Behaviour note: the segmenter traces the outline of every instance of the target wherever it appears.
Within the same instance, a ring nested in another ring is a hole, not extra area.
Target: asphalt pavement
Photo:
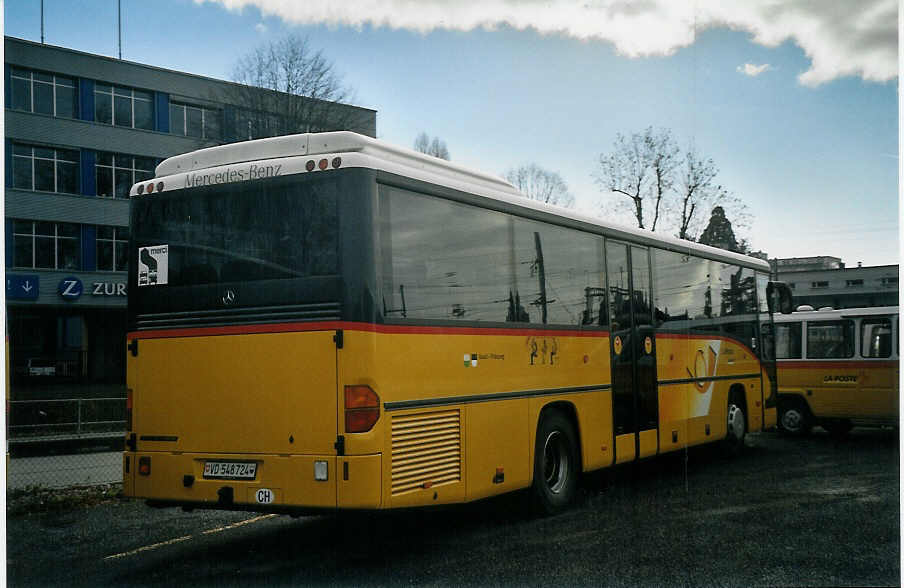
[[[7,527],[9,586],[82,585],[281,585],[576,586],[900,586],[899,444],[897,431],[855,429],[847,440],[836,440],[819,430],[802,440],[769,433],[748,437],[749,445],[739,458],[726,458],[713,448],[697,448],[586,477],[575,506],[557,517],[535,518],[526,514],[523,494],[445,509],[298,518],[209,511],[154,510],[137,501],[120,501],[76,511],[9,517]]]

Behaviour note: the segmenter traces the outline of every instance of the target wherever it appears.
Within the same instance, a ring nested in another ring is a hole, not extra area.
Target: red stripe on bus
[[[337,321],[317,322],[263,324],[184,328],[132,332],[127,335],[127,340],[140,339],[171,338],[249,334],[342,330],[373,332],[384,334],[422,334],[534,336],[589,337],[608,337],[608,331],[555,330],[476,327],[448,327],[393,325],[380,325],[368,323]]]

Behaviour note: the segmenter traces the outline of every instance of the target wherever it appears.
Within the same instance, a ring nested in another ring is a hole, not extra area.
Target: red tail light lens
[[[380,417],[379,396],[368,386],[345,386],[345,432],[350,433],[366,432],[372,429]]]
[[[139,458],[138,468],[138,472],[140,475],[149,476],[151,472],[151,458],[148,456],[143,456]]]

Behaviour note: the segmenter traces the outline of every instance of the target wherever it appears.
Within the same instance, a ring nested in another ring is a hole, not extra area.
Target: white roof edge
[[[780,322],[797,321],[809,319],[833,319],[863,316],[869,316],[899,314],[899,306],[881,306],[877,307],[847,308],[828,310],[796,311],[788,315],[775,315],[775,321]]]
[[[235,164],[262,160],[343,153],[360,153],[366,160],[374,162],[373,167],[387,172],[405,174],[446,187],[469,192],[515,206],[562,217],[577,223],[604,229],[615,239],[625,239],[647,245],[665,247],[672,250],[696,252],[706,257],[727,262],[737,262],[771,272],[770,264],[760,259],[670,236],[609,222],[603,219],[526,198],[509,183],[498,177],[349,131],[333,132],[297,134],[235,143],[211,147],[168,158],[159,164],[155,171],[158,178]]]
[[[381,159],[392,160],[407,166],[436,172],[445,175],[460,174],[471,181],[504,191],[517,192],[511,184],[498,177],[408,149],[399,147],[350,131],[335,131],[331,132],[288,135],[209,147],[166,159],[157,166],[155,172],[158,177],[257,160],[299,156],[313,156],[341,152],[361,152]]]

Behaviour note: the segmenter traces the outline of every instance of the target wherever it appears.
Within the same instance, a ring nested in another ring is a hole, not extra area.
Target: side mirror
[[[793,299],[791,291],[786,283],[777,281],[770,281],[767,286],[767,301],[769,310],[773,313],[777,311],[783,314],[791,314],[793,309]]]

